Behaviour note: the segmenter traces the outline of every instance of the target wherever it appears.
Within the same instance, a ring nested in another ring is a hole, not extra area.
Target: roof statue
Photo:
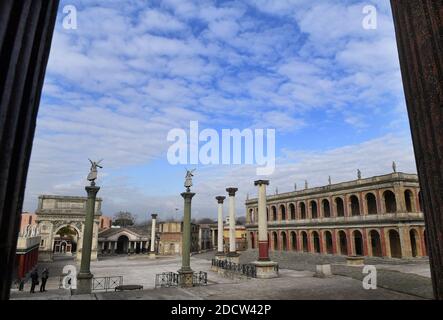
[[[100,164],[103,160],[103,159],[97,162],[93,161],[90,158],[89,160],[91,164],[90,172],[88,175],[87,180],[91,182],[92,187],[93,186],[95,185],[95,181],[97,178],[97,168],[103,168]]]

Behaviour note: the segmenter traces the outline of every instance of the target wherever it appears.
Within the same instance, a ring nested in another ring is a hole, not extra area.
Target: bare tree
[[[131,226],[135,225],[136,221],[136,216],[129,212],[124,211],[120,211],[114,215],[115,218],[113,222],[113,225],[116,226],[124,227]]]

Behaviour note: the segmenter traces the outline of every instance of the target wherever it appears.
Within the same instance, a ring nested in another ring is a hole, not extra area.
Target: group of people
[[[38,284],[39,286],[39,275],[37,267],[31,274],[30,276],[31,278],[31,286],[30,293],[35,293],[35,288]],[[46,267],[42,272],[41,277],[40,292],[46,292],[46,288],[45,288],[47,280],[48,280],[49,276],[49,271]]]

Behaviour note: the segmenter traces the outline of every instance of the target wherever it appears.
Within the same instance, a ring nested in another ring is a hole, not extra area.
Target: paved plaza
[[[345,265],[343,257],[334,257],[285,253],[273,254],[272,258],[280,263],[280,278],[264,280],[263,279],[231,278],[224,277],[210,270],[213,251],[191,257],[191,265],[194,271],[204,271],[208,273],[208,285],[194,288],[167,288],[155,289],[155,275],[164,272],[176,272],[181,266],[181,257],[162,257],[152,261],[145,256],[122,256],[106,257],[91,263],[91,270],[95,277],[123,276],[124,284],[142,285],[144,290],[128,292],[95,292],[91,295],[71,296],[68,290],[59,289],[59,277],[65,265],[75,265],[75,261],[68,258],[58,259],[54,262],[39,265],[40,271],[44,266],[50,269],[50,277],[47,284],[48,292],[29,294],[29,283],[25,284],[25,289],[22,293],[14,289],[11,293],[11,299],[72,300],[76,299],[121,300],[135,299],[150,300],[163,299],[172,300],[213,300],[258,299],[270,300],[339,299],[395,299],[420,299],[433,297],[427,261],[378,261],[377,267],[379,287],[375,290],[363,290],[361,267],[349,267]],[[334,275],[329,278],[314,278],[315,263],[331,263]],[[242,262],[248,262],[257,256],[255,251],[249,251],[242,254]]]

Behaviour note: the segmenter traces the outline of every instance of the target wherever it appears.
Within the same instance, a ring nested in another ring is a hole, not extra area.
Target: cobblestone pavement
[[[375,265],[377,272],[377,284],[381,287],[429,299],[433,299],[432,285],[430,277],[430,269],[428,259],[411,259],[405,260],[397,259],[375,258],[365,258],[365,265]],[[333,274],[354,278],[361,281],[365,275],[362,272],[362,267],[352,267],[346,265],[346,258],[342,256],[322,255],[291,252],[271,252],[270,255],[272,260],[279,263],[280,268],[294,270],[305,270],[315,272],[317,264],[331,264]],[[258,253],[256,250],[249,250],[241,253],[240,259],[240,263],[248,263],[256,260]],[[215,254],[211,252],[200,254],[196,256],[203,259],[212,259]]]
[[[158,299],[177,300],[193,300],[210,299],[224,300],[249,299],[253,300],[284,299],[387,299],[420,299],[416,296],[382,288],[375,290],[363,290],[361,279],[357,281],[358,275],[358,269],[353,270],[354,278],[348,270],[344,270],[347,276],[335,275],[330,278],[321,279],[313,276],[312,268],[305,270],[298,270],[282,268],[280,272],[280,277],[276,279],[232,279],[220,276],[217,272],[210,271],[211,265],[210,260],[215,253],[209,253],[193,256],[191,260],[191,265],[194,271],[208,271],[208,285],[203,287],[196,287],[187,289],[173,288],[154,289],[155,274],[171,271],[175,272],[179,269],[181,261],[179,257],[162,258],[157,260],[143,259],[130,259],[126,256],[120,257],[103,258],[91,264],[91,270],[95,277],[123,275],[125,284],[141,284],[145,289],[141,291],[97,293],[79,296],[71,296],[69,291],[58,288],[58,274],[65,264],[74,264],[73,260],[63,260],[48,264],[51,274],[47,293],[30,294],[28,283],[24,292],[12,291],[11,299],[72,300],[97,299],[101,300],[116,299],[120,300],[137,299],[154,300]],[[254,256],[254,251],[243,255],[242,259]],[[288,257],[288,264],[292,260]]]

